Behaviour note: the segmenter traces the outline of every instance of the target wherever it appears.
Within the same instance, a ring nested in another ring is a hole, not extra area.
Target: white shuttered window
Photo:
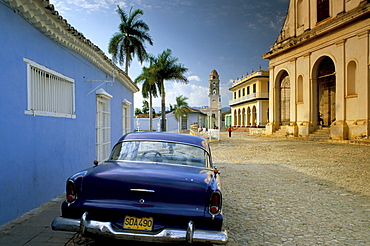
[[[27,63],[27,76],[28,98],[28,108],[25,112],[26,114],[35,115],[49,116],[71,118],[76,118],[75,111],[75,80],[52,70],[28,59],[24,58],[23,60]]]
[[[110,99],[113,97],[104,90],[100,89],[96,93],[97,97],[97,101],[96,124],[96,141],[97,159],[100,163],[108,159],[110,153],[111,147],[111,141],[110,134],[111,130],[110,115],[111,117],[110,108]]]
[[[131,127],[130,120],[131,122],[130,111],[131,103],[126,99],[124,99],[122,103],[122,131],[123,135],[127,133],[131,132]]]

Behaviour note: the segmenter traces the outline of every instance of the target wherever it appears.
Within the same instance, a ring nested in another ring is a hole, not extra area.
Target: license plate
[[[126,216],[124,220],[123,228],[125,229],[129,229],[142,230],[151,231],[153,226],[153,218],[151,217],[142,217]]]

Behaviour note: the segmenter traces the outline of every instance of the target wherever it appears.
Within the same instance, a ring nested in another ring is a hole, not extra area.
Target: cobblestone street
[[[230,239],[227,246],[254,245],[324,245],[328,246],[335,245],[370,245],[370,146],[271,138],[249,136],[245,133],[233,133],[230,139],[225,132],[220,140],[211,143],[214,162],[221,172],[224,198],[223,208],[225,219],[224,228],[228,230]],[[98,241],[82,237],[78,234],[50,230],[50,222],[60,214],[60,204],[64,197],[60,196],[3,227],[0,227],[0,245],[65,245],[69,246],[84,245],[96,246],[103,245],[159,245],[113,241],[104,239]]]
[[[370,146],[366,146],[258,137],[247,136],[243,133],[233,133],[232,139],[223,134],[222,141],[212,143],[213,160],[222,173],[224,202],[225,227],[228,231],[230,238],[229,246],[236,245],[370,245],[370,199],[369,194],[370,180],[369,169]]]

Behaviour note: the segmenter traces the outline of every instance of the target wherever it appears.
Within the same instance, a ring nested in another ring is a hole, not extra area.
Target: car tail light
[[[210,199],[209,210],[209,211],[211,215],[216,215],[220,213],[222,204],[222,201],[220,192],[213,192]]]
[[[66,200],[68,203],[72,203],[77,199],[77,195],[76,188],[74,182],[70,181],[67,182],[66,193]]]

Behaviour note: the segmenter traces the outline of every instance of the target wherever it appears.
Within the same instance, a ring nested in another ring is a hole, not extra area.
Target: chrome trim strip
[[[187,231],[178,229],[165,229],[161,231],[156,234],[146,233],[140,233],[133,231],[115,231],[113,227],[110,222],[103,222],[91,220],[86,220],[85,233],[86,235],[91,234],[99,236],[112,238],[116,239],[137,241],[146,242],[186,242],[187,238]],[[225,245],[228,241],[228,236],[227,231],[216,231],[194,230],[192,243],[205,243]],[[73,219],[58,217],[53,221],[51,226],[53,230],[80,232],[81,230],[80,223],[80,219]]]
[[[154,190],[142,189],[130,189],[130,191],[135,192],[141,192],[152,193],[156,192]]]

